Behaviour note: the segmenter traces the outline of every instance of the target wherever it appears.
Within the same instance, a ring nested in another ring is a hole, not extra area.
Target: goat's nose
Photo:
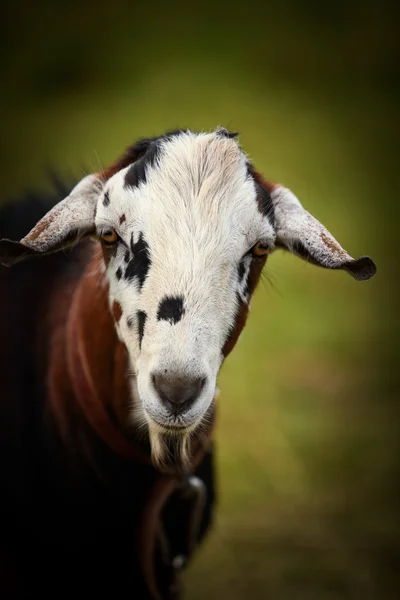
[[[200,394],[206,382],[206,377],[195,377],[175,375],[168,373],[153,373],[152,380],[155,390],[166,408],[170,411],[177,415],[182,413],[189,409]]]

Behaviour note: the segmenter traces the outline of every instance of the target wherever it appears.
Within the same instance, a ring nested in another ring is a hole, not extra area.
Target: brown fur
[[[260,278],[262,270],[266,262],[267,256],[263,257],[257,258],[254,259],[250,269],[248,284],[249,292],[248,302],[241,302],[236,317],[234,327],[224,345],[222,353],[225,359],[233,349],[237,342],[238,338],[246,323],[249,310],[249,304],[256,287]]]
[[[49,214],[41,219],[39,222],[25,239],[29,242],[29,241],[32,242],[36,240],[47,228],[52,222],[54,219],[54,214]]]
[[[279,187],[279,184],[277,184],[269,180],[264,179],[264,177],[260,174],[256,172],[253,172],[254,177],[256,178],[257,182],[264,186],[270,194],[276,187]]]
[[[321,232],[320,236],[325,245],[333,252],[337,254],[343,255],[347,254],[340,248],[329,238],[322,232]]]
[[[107,267],[109,263],[112,256],[114,255],[115,251],[115,247],[113,246],[109,246],[105,244],[101,243],[102,256],[105,264]]]
[[[89,426],[104,441],[119,454],[137,460],[149,460],[141,455],[112,420],[108,407],[115,399],[118,404],[118,413],[122,419],[122,414],[128,412],[129,393],[126,384],[126,353],[122,352],[115,331],[111,313],[108,307],[108,288],[99,279],[99,262],[102,256],[96,251],[76,289],[65,289],[59,294],[64,297],[64,302],[60,304],[56,293],[51,304],[50,317],[53,321],[52,347],[53,351],[49,368],[48,382],[52,412],[59,426],[61,434],[67,442],[75,443],[77,432],[77,422],[84,431]],[[60,308],[64,305],[65,309],[64,318],[61,323],[57,323],[60,314]]]
[[[118,341],[108,306],[107,288],[101,285],[98,279],[96,264],[101,258],[97,255],[86,271],[75,293],[67,326],[68,367],[80,408],[91,426],[105,442],[119,454],[137,460],[140,454],[120,430],[113,424],[106,407],[113,399],[114,393],[113,387],[115,371],[123,369],[126,365],[126,355],[117,351]],[[120,391],[125,399],[126,409],[129,398],[125,376]],[[115,362],[117,352],[119,362]],[[86,388],[88,393],[82,393]]]
[[[115,322],[118,323],[121,318],[123,312],[120,303],[115,300],[113,302],[112,308],[112,312]]]

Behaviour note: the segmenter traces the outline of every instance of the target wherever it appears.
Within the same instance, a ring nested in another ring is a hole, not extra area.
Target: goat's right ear
[[[0,265],[10,266],[29,256],[56,252],[78,241],[82,236],[89,235],[94,232],[95,226],[94,222],[97,202],[105,181],[100,174],[93,174],[85,177],[77,184],[66,198],[54,206],[20,242],[6,239],[0,240]]]

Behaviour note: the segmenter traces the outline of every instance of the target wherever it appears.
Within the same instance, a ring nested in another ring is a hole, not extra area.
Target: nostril
[[[206,383],[206,377],[195,377],[178,375],[169,373],[154,373],[151,377],[153,385],[159,397],[165,406],[176,414],[186,411],[194,402],[198,398]]]

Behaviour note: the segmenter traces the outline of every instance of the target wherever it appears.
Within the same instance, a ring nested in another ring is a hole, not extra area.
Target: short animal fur
[[[0,572],[3,598],[59,598],[86,593],[95,598],[99,593],[151,600],[177,597],[177,566],[188,531],[188,477],[195,474],[208,495],[195,536],[198,544],[209,526],[214,500],[212,445],[217,374],[245,325],[250,302],[266,260],[276,249],[285,249],[317,265],[346,271],[359,281],[375,274],[375,265],[368,256],[354,260],[288,189],[261,177],[242,150],[235,135],[220,127],[210,134],[181,130],[137,142],[110,168],[87,176],[54,205],[33,199],[5,207],[0,214],[0,263],[12,269],[0,268],[1,472],[4,505],[0,544]]]

